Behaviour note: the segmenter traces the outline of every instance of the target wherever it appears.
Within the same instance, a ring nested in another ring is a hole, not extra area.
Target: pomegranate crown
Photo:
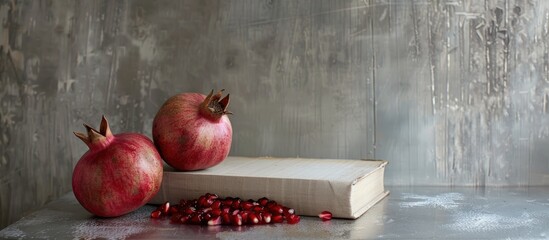
[[[212,89],[208,96],[203,101],[200,106],[200,111],[207,116],[208,116],[215,120],[219,119],[225,114],[232,114],[232,112],[228,111],[227,108],[229,104],[230,100],[230,94],[228,94],[223,98],[221,98],[222,94],[225,89],[222,89],[218,92],[214,94],[214,90]]]
[[[97,144],[101,144],[106,143],[108,139],[112,138],[112,133],[109,126],[108,122],[104,115],[103,114],[102,119],[99,131],[98,131],[87,124],[83,124],[87,131],[87,135],[83,133],[77,132],[73,132],[75,135],[90,147]]]

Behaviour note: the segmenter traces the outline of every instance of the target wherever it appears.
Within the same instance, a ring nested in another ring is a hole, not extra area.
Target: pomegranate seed
[[[220,209],[214,209],[209,213],[213,216],[220,216],[222,212]]]
[[[318,215],[319,217],[319,219],[320,217],[322,221],[328,221],[332,219],[332,213],[328,211],[324,211],[322,212]]]
[[[208,220],[212,219],[212,215],[208,213],[204,214],[203,215],[203,221],[210,221]]]
[[[260,212],[264,210],[265,209],[261,206],[260,205],[253,207],[252,211],[256,212]]]
[[[185,215],[181,216],[179,221],[182,223],[187,223],[189,221],[190,217],[189,215]]]
[[[187,207],[189,208],[184,209],[184,213],[190,215],[196,212],[196,208],[192,207]]]
[[[237,225],[238,226],[242,225],[242,218],[240,214],[234,214],[236,215],[231,215],[231,222],[233,225]]]
[[[210,207],[213,209],[220,209],[222,203],[220,203],[222,202],[218,200],[214,200],[211,205]]]
[[[235,199],[231,205],[232,208],[236,209],[240,208],[241,201],[240,199],[236,199],[236,201]]]
[[[245,201],[247,202],[242,202],[241,204],[241,208],[244,210],[248,210],[252,208],[253,207],[254,207],[253,203],[251,202]]]
[[[160,217],[162,213],[162,211],[158,210],[156,210],[151,213],[151,218],[155,218],[156,219]]]
[[[201,207],[210,207],[214,200],[215,199],[209,198],[208,198],[205,196],[200,196],[200,198],[198,200],[198,205]]]
[[[263,212],[262,214],[263,222],[266,223],[270,223],[271,221],[272,214],[268,212]]]
[[[206,192],[205,197],[208,199],[214,200],[218,198],[218,195],[217,194],[207,193]]]
[[[201,214],[196,213],[190,216],[192,217],[190,219],[191,223],[196,224],[200,224],[202,222],[203,218]]]
[[[247,223],[248,221],[249,214],[252,212],[246,210],[241,212],[240,211],[240,216],[241,214],[243,224]]]
[[[282,223],[284,221],[284,217],[281,215],[272,215],[271,220],[271,222],[276,223]]]
[[[220,225],[222,222],[221,218],[220,216],[216,216],[207,221],[207,224],[210,226]]]
[[[287,214],[295,214],[295,210],[293,208],[283,207],[284,212],[285,216]]]
[[[299,216],[294,214],[290,214],[289,216],[288,214],[287,221],[290,224],[295,224],[299,222],[300,221],[300,217]]]
[[[258,224],[259,222],[259,220],[256,214],[254,213],[250,213],[248,216],[249,222],[253,224]]]
[[[233,199],[229,197],[224,200],[222,205],[230,207],[231,205],[232,207]]]
[[[190,203],[186,200],[182,199],[181,199],[179,203],[180,206],[185,206]]]
[[[270,200],[269,200],[265,206],[265,207],[270,208],[274,206],[277,206],[278,205],[276,201]]]
[[[264,206],[266,206],[269,201],[269,199],[265,197],[261,198],[258,200],[259,205]]]
[[[269,208],[269,209],[271,213],[276,214],[283,214],[284,212],[283,208],[279,205],[275,205]]]
[[[165,202],[161,207],[162,212],[165,214],[167,214],[168,213],[170,208],[170,204],[169,202]]]
[[[182,214],[178,213],[176,213],[172,215],[170,219],[172,221],[170,222],[176,223],[180,222],[180,220],[182,216]]]
[[[227,213],[229,213],[231,209],[230,207],[223,207],[222,210],[222,212]]]
[[[226,224],[230,224],[231,223],[231,219],[229,214],[225,213],[222,213],[221,218],[222,218],[222,222]]]
[[[207,213],[211,211],[213,209],[211,208],[205,208],[200,211],[206,213]]]
[[[171,213],[169,214],[174,214],[179,212],[179,210],[180,206],[178,205],[175,205],[171,206],[169,212]]]
[[[240,210],[236,209],[232,211],[231,215],[234,215],[239,214]]]

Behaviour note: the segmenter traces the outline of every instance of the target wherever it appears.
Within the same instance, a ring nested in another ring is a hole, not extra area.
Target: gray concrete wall
[[[151,136],[151,122],[158,108],[168,97],[181,92],[206,92],[224,87],[231,95],[232,120],[234,131],[231,155],[327,158],[374,158],[390,160],[385,181],[390,185],[440,185],[444,186],[549,185],[549,16],[549,2],[540,0],[524,1],[425,1],[384,1],[368,0],[346,1],[241,0],[227,1],[83,1],[59,0],[55,1],[0,1],[0,197],[0,228],[69,190],[73,166],[87,148],[71,132],[83,130],[82,122],[98,125],[102,114],[107,114],[114,132],[135,131]]]

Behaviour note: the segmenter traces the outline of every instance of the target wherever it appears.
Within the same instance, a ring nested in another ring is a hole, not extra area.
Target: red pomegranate
[[[226,158],[230,149],[232,137],[232,127],[229,119],[226,115],[231,113],[226,110],[229,104],[229,95],[221,99],[223,89],[215,94],[212,90],[208,96],[197,93],[183,93],[172,97],[165,102],[158,112],[153,122],[153,140],[162,157],[168,164],[177,169],[184,171],[205,169],[218,164]]]
[[[72,185],[76,198],[85,209],[98,216],[105,217],[116,217],[131,212],[147,203],[159,190],[163,174],[163,164],[160,156],[151,140],[140,134],[134,133],[112,134],[107,121],[103,115],[99,132],[86,124],[87,134],[75,132],[75,135],[88,145],[89,149],[78,162],[73,172]]]

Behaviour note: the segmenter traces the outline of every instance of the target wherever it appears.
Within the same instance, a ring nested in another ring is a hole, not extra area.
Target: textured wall
[[[30,1],[0,1],[0,194],[1,227],[69,190],[72,167],[87,148],[71,132],[83,130],[82,122],[98,125],[102,113],[109,118],[114,132],[135,131],[150,135],[152,120],[159,106],[170,96],[180,92],[205,92],[225,87],[232,97],[233,155],[330,158],[377,158],[389,160],[386,183],[394,185],[549,185],[549,59],[549,2],[540,0],[522,1],[312,1],[242,1],[72,1]]]

